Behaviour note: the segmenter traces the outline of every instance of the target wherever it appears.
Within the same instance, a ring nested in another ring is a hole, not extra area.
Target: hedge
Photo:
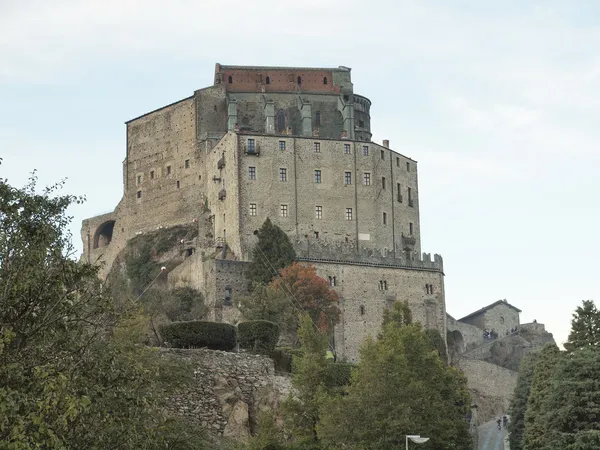
[[[273,350],[270,355],[274,362],[275,372],[281,372],[292,373],[292,363],[293,357],[299,357],[303,356],[303,351],[297,348],[285,347],[280,347]]]
[[[239,323],[237,327],[238,331],[238,342],[240,347],[254,352],[268,355],[274,350],[279,338],[279,326],[275,323],[264,320],[251,321]]]
[[[204,321],[190,321],[186,322],[176,322],[160,326],[159,330],[164,341],[174,348],[195,348],[204,347],[215,350],[231,350],[235,348],[236,344],[236,331],[235,326],[229,324]]]
[[[335,363],[333,362],[328,364],[328,369],[326,383],[327,387],[340,387],[345,386],[350,384],[351,374],[352,369],[356,367],[354,364],[344,363]]]

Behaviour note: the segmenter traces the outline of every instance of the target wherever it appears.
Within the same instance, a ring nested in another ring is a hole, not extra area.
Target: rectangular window
[[[137,177],[137,183],[138,185],[142,184],[142,177],[143,176],[139,175]]]
[[[385,190],[386,190],[386,178],[384,177],[382,177],[382,189]]]
[[[180,182],[178,179],[176,182],[177,189],[181,188],[180,187]]]
[[[364,156],[368,156],[369,154],[369,147],[367,146],[363,146],[363,154]]]
[[[383,149],[381,151],[380,149],[381,157],[382,160],[385,159],[385,153]]]
[[[153,170],[151,171],[150,172],[150,179],[154,179],[155,177],[155,171]]]
[[[322,182],[321,175],[321,170],[315,170],[314,173],[315,183],[321,184],[320,183]]]
[[[351,154],[351,148],[350,144],[344,144],[344,154]]]
[[[137,197],[139,200],[142,196],[142,191],[140,190],[138,191],[137,192]]]
[[[366,172],[365,172],[363,177],[364,181],[364,185],[368,185],[367,186],[371,184],[371,174]]]
[[[282,182],[286,182],[287,180],[287,169],[285,168],[280,168],[280,181]]]
[[[279,150],[284,151],[282,150],[286,150],[286,141],[279,141]]]
[[[411,235],[412,237],[413,233],[413,223],[409,223],[409,235]]]
[[[346,208],[346,220],[352,221],[352,208]]]
[[[171,173],[171,167],[170,165],[166,167],[167,176],[168,175],[172,174]]]
[[[256,203],[250,203],[249,208],[250,216],[256,216],[257,214],[257,207]]]
[[[397,201],[401,203],[402,201],[401,184],[399,183],[397,183]]]
[[[352,172],[345,172],[345,184],[348,185],[352,184],[351,173]]]
[[[408,200],[409,206],[413,207],[412,192],[412,191],[410,187],[408,189]]]
[[[320,143],[318,142],[314,142],[314,152],[316,153],[320,153]]]
[[[186,169],[190,168],[190,160],[188,159],[186,160],[185,161],[184,166]]]
[[[398,157],[396,157],[396,161],[397,167],[400,167],[400,158]]]
[[[318,231],[314,231],[313,234],[315,239],[318,239],[319,237],[319,233]]]
[[[288,217],[288,205],[280,205],[280,211],[281,217]]]
[[[406,162],[406,170],[409,171],[410,171],[410,163],[408,162]]]
[[[247,144],[247,149],[249,153],[251,153],[255,152],[255,140],[253,139],[248,139]]]
[[[385,212],[383,212],[382,221],[383,219],[383,225],[387,225],[387,213]]]
[[[322,206],[316,206],[315,209],[315,215],[316,219],[322,219],[322,213],[323,211]]]
[[[249,179],[252,180],[256,180],[256,167],[249,167]]]

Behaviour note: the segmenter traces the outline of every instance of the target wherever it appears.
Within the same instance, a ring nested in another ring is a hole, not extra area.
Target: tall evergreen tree
[[[510,449],[514,450],[523,450],[523,438],[525,427],[525,417],[530,390],[535,367],[540,353],[530,353],[523,358],[519,367],[517,383],[511,402],[509,412],[511,420],[508,425]]]
[[[545,412],[546,424],[546,432],[548,436],[547,446],[541,448],[568,450],[591,449],[600,449],[600,349],[588,346],[566,354],[560,359],[553,376],[549,383],[551,386],[549,396],[542,406]]]
[[[290,265],[296,257],[296,253],[290,240],[286,233],[280,227],[274,225],[268,217],[258,231],[258,241],[254,247],[252,253],[252,261],[246,273],[250,289],[256,283],[268,284],[279,272],[282,269]]]
[[[567,341],[564,345],[565,349],[570,351],[588,346],[600,347],[600,312],[596,307],[593,301],[589,300],[584,300],[582,305],[578,307],[573,315],[571,331]]]
[[[550,394],[553,388],[550,382],[554,374],[558,362],[561,356],[560,351],[556,345],[552,343],[545,346],[541,351],[533,373],[530,392],[528,397],[527,406],[525,414],[525,428],[523,438],[523,450],[535,450],[543,448],[548,444],[548,434],[546,433],[547,413],[544,405]]]

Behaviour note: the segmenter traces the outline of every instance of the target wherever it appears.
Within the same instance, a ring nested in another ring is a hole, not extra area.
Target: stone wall
[[[181,358],[191,362],[194,368],[195,381],[192,387],[174,396],[171,401],[170,409],[173,413],[184,416],[194,423],[201,425],[209,430],[214,435],[227,437],[239,441],[246,441],[256,428],[259,411],[270,411],[277,414],[280,404],[292,391],[290,378],[275,375],[273,362],[270,358],[256,355],[197,349],[162,349],[162,354],[166,357]]]
[[[517,372],[484,361],[462,358],[459,361],[459,366],[463,371],[467,377],[468,383],[468,388],[473,398],[473,403],[478,404],[479,419],[482,424],[494,418],[507,413],[514,390],[516,386],[517,376]]]
[[[453,333],[454,342],[456,343],[458,352],[463,353],[472,349],[484,343],[483,330],[473,325],[461,322],[458,321],[449,315],[447,315],[447,331]]]

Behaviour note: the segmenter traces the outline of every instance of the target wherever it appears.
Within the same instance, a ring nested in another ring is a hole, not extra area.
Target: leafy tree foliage
[[[445,343],[438,329],[426,329],[424,332],[428,338],[433,349],[437,351],[438,355],[443,362],[448,363],[448,355]]]
[[[280,277],[275,279],[272,283],[272,287],[283,296],[287,294],[286,299],[298,303],[296,307],[309,314],[314,323],[319,325],[321,329],[326,330],[331,329],[330,325],[338,324],[340,312],[338,305],[339,303],[339,297],[336,291],[330,288],[329,283],[324,279],[318,276],[314,267],[310,264],[302,264],[294,262],[289,266],[281,270]]]
[[[328,346],[328,336],[316,328],[310,316],[304,315],[300,319],[299,336],[303,355],[293,360],[294,372],[292,383],[297,392],[295,397],[290,396],[285,402],[283,406],[287,429],[291,431],[295,445],[306,445],[312,448],[317,445],[319,440],[317,430],[320,414],[320,409],[328,378],[328,363],[325,356]]]
[[[384,329],[387,324],[392,323],[397,327],[401,327],[413,323],[412,314],[407,300],[403,302],[394,302],[391,309],[384,310],[383,321]]]
[[[458,370],[448,366],[442,361],[419,324],[407,324],[405,313],[398,316],[399,323],[389,319],[378,341],[368,339],[361,351],[361,361],[355,371],[346,395],[329,398],[323,406],[318,430],[319,436],[326,447],[357,449],[404,449],[405,435],[417,433],[429,437],[430,441],[420,447],[424,449],[470,448],[471,440],[467,418],[470,412],[470,397],[467,390],[465,376]]]
[[[267,320],[279,324],[280,328],[287,331],[294,328],[297,321],[296,316],[296,312],[285,292],[275,288],[272,284],[267,285],[260,283],[254,283],[251,295],[246,297],[239,297],[240,309],[245,319],[250,320]]]
[[[525,417],[525,427],[523,439],[523,449],[527,450],[531,450],[543,448],[549,443],[546,431],[547,415],[544,404],[553,389],[553,385],[549,381],[553,376],[560,357],[560,351],[555,344],[547,344],[541,351],[534,369]]]
[[[592,300],[582,301],[582,305],[578,307],[573,315],[571,331],[569,335],[568,340],[564,345],[566,350],[571,351],[588,346],[600,347],[600,313]]]
[[[556,367],[554,374],[548,383],[550,387],[547,400],[543,403],[543,409],[546,413],[546,431],[548,435],[547,446],[540,448],[573,450],[578,449],[593,449],[600,448],[600,383],[600,350],[595,347],[587,346],[563,355]]]
[[[137,310],[113,302],[110,287],[100,288],[96,267],[73,261],[74,250],[65,229],[70,220],[64,212],[73,203],[80,203],[82,199],[57,193],[62,186],[58,184],[37,193],[34,176],[22,190],[11,186],[5,180],[0,180],[0,441],[3,449],[37,448],[158,448],[175,447],[184,449],[200,445],[197,429],[164,415],[164,401],[171,389],[185,381],[185,374],[192,374],[184,365],[158,357],[155,352],[130,339],[137,322]]]
[[[516,450],[523,450],[523,438],[525,427],[525,417],[532,380],[536,363],[538,359],[539,353],[530,353],[523,358],[519,367],[517,383],[509,409],[510,419],[508,426],[509,433],[510,448]]]
[[[297,256],[287,234],[280,227],[274,225],[268,217],[258,231],[258,241],[252,252],[252,262],[247,271],[246,276],[249,281],[251,287],[256,283],[269,284],[280,270],[290,265]]]

